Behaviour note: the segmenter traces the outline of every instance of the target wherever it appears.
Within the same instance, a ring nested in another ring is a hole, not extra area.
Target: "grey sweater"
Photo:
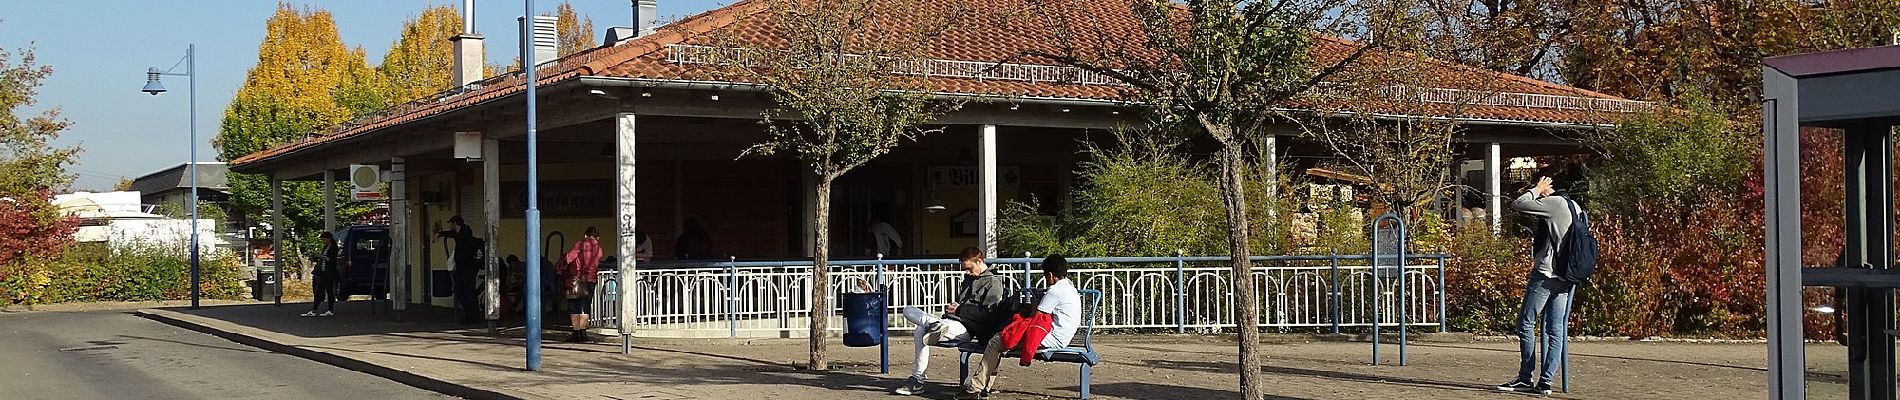
[[[1555,252],[1573,221],[1568,199],[1558,196],[1538,197],[1534,192],[1528,192],[1511,202],[1512,209],[1539,218],[1543,224],[1536,234],[1533,246],[1535,271],[1545,277],[1556,277],[1553,268]]]

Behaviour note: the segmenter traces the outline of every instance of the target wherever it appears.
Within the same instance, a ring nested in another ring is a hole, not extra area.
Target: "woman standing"
[[[587,333],[588,314],[591,308],[593,289],[598,279],[598,269],[603,253],[598,241],[600,232],[594,227],[587,227],[583,238],[564,256],[563,281],[566,285],[566,297],[569,301],[570,325],[573,329],[566,342],[584,342],[588,340]]]
[[[321,232],[320,237],[323,246],[322,255],[312,272],[313,292],[314,299],[310,310],[302,314],[303,317],[327,317],[334,316],[334,310],[337,293],[337,286],[340,276],[338,263],[339,253],[338,245],[331,232]],[[316,311],[320,305],[327,305],[327,309],[320,314]]]

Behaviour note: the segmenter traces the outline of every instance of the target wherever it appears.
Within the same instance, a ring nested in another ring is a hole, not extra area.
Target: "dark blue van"
[[[339,265],[341,274],[339,294],[345,298],[352,295],[369,295],[375,298],[384,295],[388,292],[389,271],[391,252],[390,232],[387,225],[359,225],[347,227],[334,233],[339,243],[341,258]]]

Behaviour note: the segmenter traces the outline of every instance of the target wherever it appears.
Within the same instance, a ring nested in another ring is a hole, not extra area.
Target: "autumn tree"
[[[395,40],[385,54],[381,65],[375,68],[389,83],[386,97],[392,104],[414,100],[448,89],[453,85],[451,70],[448,66],[453,65],[453,47],[449,39],[460,33],[463,20],[457,9],[447,5],[427,7],[419,14],[405,21],[399,38]]]
[[[52,67],[39,64],[32,48],[11,52],[0,48],[0,200],[0,229],[8,233],[0,236],[0,281],[5,281],[15,263],[22,258],[55,255],[65,247],[76,224],[49,204],[52,192],[66,187],[74,178],[62,168],[72,163],[79,150],[75,147],[61,148],[49,144],[70,126],[70,122],[61,117],[58,108],[50,108],[33,115],[21,115],[25,108],[37,104],[38,89],[53,72]]]
[[[1402,1],[1360,2],[1292,0],[1259,1],[1247,0],[1130,1],[1143,36],[1133,41],[1121,36],[1117,27],[1102,27],[1093,10],[1068,9],[1058,3],[1043,10],[1056,25],[1058,51],[1029,54],[1069,64],[1112,78],[1133,88],[1131,99],[1192,136],[1210,139],[1218,145],[1215,157],[1227,231],[1238,338],[1240,380],[1243,398],[1262,398],[1259,353],[1259,301],[1252,279],[1238,279],[1252,274],[1246,180],[1249,147],[1273,125],[1290,121],[1289,115],[1277,111],[1384,44],[1385,38],[1368,27],[1381,22],[1366,11],[1373,6],[1389,9],[1415,9]],[[1327,36],[1358,37],[1360,42],[1336,41]],[[1411,34],[1392,29],[1381,34]]]
[[[556,17],[556,25],[558,49],[556,53],[560,56],[565,56],[596,47],[597,42],[594,36],[595,29],[591,17],[580,16],[574,9],[570,1],[564,1],[556,7],[555,13],[543,15],[552,15]]]
[[[131,178],[127,177],[121,177],[113,186],[113,191],[129,191],[133,186],[135,181]]]
[[[258,62],[249,70],[220,123],[220,130],[213,143],[224,162],[301,139],[382,107],[382,77],[365,62],[362,49],[351,50],[342,43],[330,13],[319,9],[299,9],[283,3],[266,23],[265,36],[258,49]],[[322,204],[324,195],[347,199],[338,193],[324,193],[318,184],[309,182],[283,182],[284,217],[293,236],[313,244],[314,235],[302,235],[322,228]],[[263,175],[232,173],[228,177],[234,209],[259,221],[271,207],[269,179]],[[368,211],[368,205],[339,201],[338,216],[346,221]]]
[[[1369,36],[1381,38],[1380,49],[1341,69],[1322,92],[1304,99],[1315,112],[1300,114],[1296,119],[1303,136],[1322,144],[1344,169],[1368,178],[1375,207],[1396,211],[1401,218],[1408,218],[1412,207],[1432,203],[1448,189],[1456,153],[1454,144],[1461,131],[1459,120],[1473,103],[1499,91],[1509,80],[1503,76],[1426,56],[1458,52],[1457,45],[1425,33],[1434,22],[1430,9],[1412,8],[1399,1],[1365,9],[1379,23],[1363,27]],[[1421,92],[1436,88],[1454,88],[1464,94],[1430,102],[1419,101]],[[1525,60],[1506,57],[1513,63]],[[1434,228],[1411,223],[1413,227]]]
[[[722,57],[723,73],[737,80],[767,84],[777,105],[763,114],[766,139],[748,148],[742,155],[790,154],[803,162],[815,179],[813,206],[813,260],[810,316],[810,370],[827,370],[826,333],[833,308],[829,302],[830,199],[833,182],[846,173],[890,151],[895,146],[942,129],[921,127],[957,105],[934,101],[922,77],[902,73],[901,67],[922,61],[933,38],[954,26],[954,13],[923,12],[924,0],[768,0],[760,13],[747,17],[756,23],[778,26],[786,42],[783,49],[757,49],[740,37],[714,38],[723,48],[744,50],[716,52],[715,57]],[[899,25],[877,23],[876,15],[896,12],[929,15],[934,21],[915,20]]]

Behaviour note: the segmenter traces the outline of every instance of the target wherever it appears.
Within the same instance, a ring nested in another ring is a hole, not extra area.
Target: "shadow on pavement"
[[[1214,399],[1237,398],[1241,395],[1237,390],[1221,390],[1151,383],[1111,383],[1091,386],[1093,394],[1113,397],[1143,399],[1167,398],[1186,399]],[[1308,400],[1304,398],[1281,396],[1266,394],[1264,400]],[[1074,390],[1080,390],[1074,386],[1065,389]]]
[[[311,309],[308,302],[285,303],[281,306],[270,304],[250,304],[200,307],[197,311],[182,307],[163,308],[170,311],[210,318],[258,329],[307,338],[323,338],[375,334],[470,331],[468,335],[486,335],[487,324],[460,325],[453,322],[453,308],[411,304],[401,315],[403,321],[397,322],[397,315],[387,310],[373,309],[370,301],[338,302],[334,317],[301,317],[300,314]],[[501,327],[517,327],[522,325],[519,319],[501,321]]]
[[[1309,369],[1269,365],[1264,365],[1261,371],[1272,374],[1304,376],[1371,383],[1409,386],[1421,388],[1466,391],[1488,391],[1486,387],[1473,383],[1451,382],[1335,371]],[[1209,362],[1154,360],[1148,360],[1143,363],[1149,367],[1201,372],[1230,373],[1237,370],[1236,364],[1231,362]]]

